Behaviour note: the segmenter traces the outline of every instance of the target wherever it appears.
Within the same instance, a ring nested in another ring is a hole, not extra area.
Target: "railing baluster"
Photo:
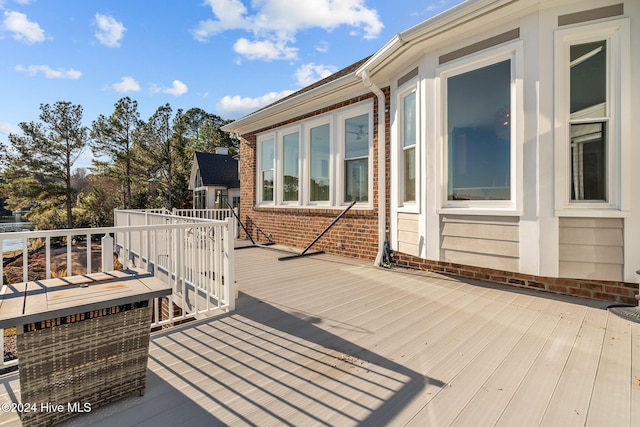
[[[88,274],[92,273],[92,247],[91,234],[86,234],[85,238],[86,240],[86,252],[87,250],[86,257],[87,261],[86,262],[86,273]]]
[[[22,247],[23,255],[23,281],[26,282],[28,281],[28,239],[29,238],[25,237],[22,239],[22,243],[23,249]]]
[[[67,242],[66,244],[67,248],[66,261],[67,267],[67,271],[66,276],[71,276],[73,275],[72,254],[73,248],[72,244],[73,242],[72,235],[68,234],[66,237]]]
[[[45,243],[45,257],[46,271],[45,278],[50,280],[51,276],[51,238],[50,236],[46,236]]]

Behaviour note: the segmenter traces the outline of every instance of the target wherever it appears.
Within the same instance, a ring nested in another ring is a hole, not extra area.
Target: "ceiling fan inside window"
[[[368,132],[366,132],[362,129],[366,126],[365,125],[361,125],[360,124],[359,129],[357,132],[353,131],[348,131],[346,132],[352,134],[356,135],[356,140],[361,140],[363,136],[369,135],[368,134]]]

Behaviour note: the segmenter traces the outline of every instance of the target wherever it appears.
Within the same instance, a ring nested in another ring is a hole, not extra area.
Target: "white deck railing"
[[[173,209],[173,214],[179,216],[193,217],[197,218],[215,220],[224,220],[227,218],[232,216],[231,209]]]
[[[235,217],[231,209],[175,209],[175,207],[172,211],[173,215],[196,218],[214,220],[225,220],[231,217]],[[236,220],[236,226],[234,229],[234,237],[240,237],[240,226]],[[237,209],[235,209],[235,213],[238,213]]]
[[[37,279],[47,279],[52,277],[52,256],[65,257],[65,269],[53,272],[55,276],[70,276],[114,269],[115,256],[124,268],[140,268],[153,274],[172,287],[172,295],[153,300],[154,319],[151,327],[157,327],[188,319],[201,317],[213,312],[234,311],[237,293],[234,287],[234,258],[233,254],[235,222],[233,217],[223,221],[216,221],[144,211],[114,211],[114,227],[5,233],[0,233],[0,248],[4,240],[22,239],[22,282],[36,279],[33,266],[29,264],[29,247],[39,246],[39,252],[44,252],[45,268]],[[18,362],[15,360],[5,362],[3,356],[0,368],[11,366]],[[0,347],[4,348],[4,331],[0,330]],[[5,272],[4,259],[2,268],[3,278]],[[1,292],[8,286],[3,284]]]

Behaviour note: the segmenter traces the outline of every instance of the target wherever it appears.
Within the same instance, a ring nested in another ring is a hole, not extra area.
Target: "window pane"
[[[345,184],[345,201],[368,201],[368,159],[359,159],[357,160],[349,160],[345,161],[345,171],[346,175]]]
[[[570,46],[570,106],[571,120],[590,118],[602,118],[606,116],[606,73],[607,69],[606,58],[606,41],[596,42]]]
[[[572,186],[572,200],[596,200],[601,201],[606,200],[606,144],[605,131],[606,127],[604,122],[594,123],[571,124]]]
[[[299,159],[299,135],[297,132],[287,135],[285,135],[283,139],[283,201],[298,201]]]
[[[272,139],[262,141],[261,146],[262,153],[261,157],[262,181],[262,201],[274,201],[273,192],[274,178],[273,173],[275,157],[274,146],[274,140]]]
[[[368,119],[368,114],[363,115],[351,118],[345,120],[345,158],[348,159],[368,156],[369,150]]]
[[[310,129],[310,201],[329,201],[329,171],[330,149],[330,126],[327,124]]]
[[[417,141],[416,122],[416,93],[414,92],[404,97],[403,102],[403,115],[402,117],[404,156],[403,160],[404,164],[404,202],[415,202],[416,198],[416,181],[415,146]]]
[[[415,147],[411,147],[404,150],[404,201],[409,202],[416,202],[416,175],[415,171],[416,167],[415,152]]]
[[[268,170],[273,169],[274,159],[275,155],[274,154],[274,142],[273,138],[262,142],[262,162],[261,166],[262,170]]]
[[[403,132],[404,142],[403,144],[405,147],[415,145],[416,143],[416,94],[414,92],[404,97],[403,110]]]
[[[511,148],[510,123],[511,101],[511,64],[509,60],[447,78],[448,175],[448,200],[510,200]]]
[[[268,171],[262,171],[262,201],[273,201],[273,171],[272,170]]]

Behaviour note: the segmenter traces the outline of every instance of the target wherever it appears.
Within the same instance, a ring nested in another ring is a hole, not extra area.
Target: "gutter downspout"
[[[386,161],[386,117],[385,113],[386,107],[386,101],[384,93],[370,80],[368,70],[363,70],[360,76],[363,84],[377,96],[378,102],[378,198],[378,221],[379,225],[378,236],[378,251],[373,265],[379,266],[382,261],[383,254],[386,237],[386,185],[385,181]]]

